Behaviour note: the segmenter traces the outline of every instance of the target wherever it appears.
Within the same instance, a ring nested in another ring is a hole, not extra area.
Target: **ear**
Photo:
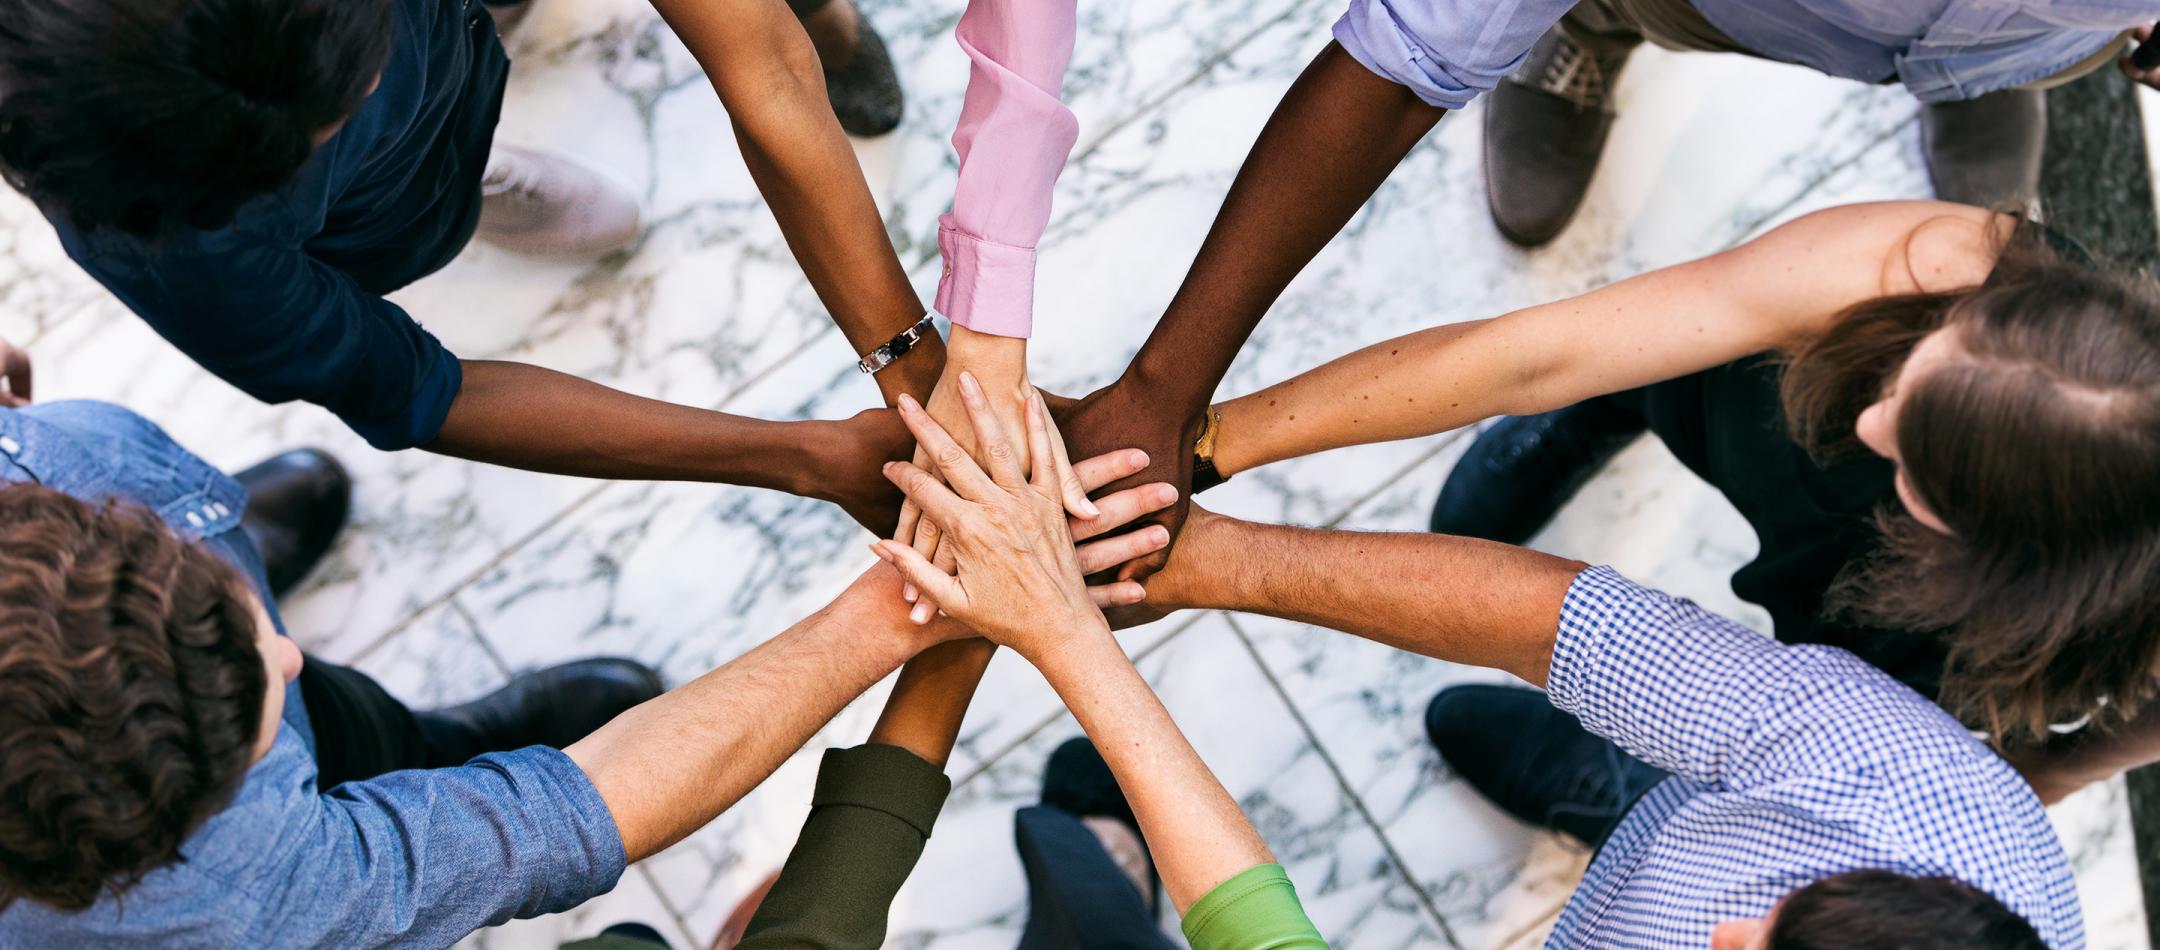
[[[1759,950],[1767,936],[1766,919],[1758,917],[1723,922],[1716,925],[1711,936],[1711,950]]]

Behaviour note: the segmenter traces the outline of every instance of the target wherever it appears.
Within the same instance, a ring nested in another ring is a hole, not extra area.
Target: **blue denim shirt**
[[[447,946],[479,927],[568,909],[613,888],[625,866],[625,855],[610,812],[582,771],[559,750],[539,747],[482,756],[459,768],[401,771],[319,790],[311,730],[297,685],[287,690],[280,731],[269,754],[251,768],[230,806],[212,817],[182,845],[182,862],[152,873],[117,902],[109,898],[80,913],[65,913],[22,900],[0,913],[0,947],[157,948]],[[37,482],[86,500],[125,499],[152,507],[181,537],[204,543],[242,568],[277,619],[254,547],[238,528],[246,494],[237,483],[178,446],[155,425],[119,407],[93,402],[56,402],[0,412],[0,483]]]
[[[1897,78],[1923,102],[1966,100],[2054,75],[2096,53],[2130,27],[2160,19],[2160,0],[1691,0],[1707,20],[1737,42],[1765,58],[1807,66],[1830,75],[1872,83]],[[1376,74],[1413,89],[1428,104],[1457,110],[1517,69],[1536,40],[1574,5],[1577,0],[1352,0],[1333,32],[1346,51]]]
[[[108,228],[83,233],[52,209],[46,210],[66,253],[167,340],[217,376],[264,402],[307,401],[330,410],[378,449],[404,449],[433,442],[462,383],[462,365],[433,335],[384,295],[442,267],[468,242],[478,218],[480,182],[501,103],[509,63],[480,0],[393,0],[393,48],[376,90],[286,185],[241,206],[233,223],[215,231],[185,228],[153,242]]]

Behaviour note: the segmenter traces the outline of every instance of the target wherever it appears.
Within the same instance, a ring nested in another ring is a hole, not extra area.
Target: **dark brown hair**
[[[1821,458],[1858,450],[1853,426],[1862,410],[1883,396],[1917,342],[1940,329],[1951,334],[1952,355],[1906,387],[1895,432],[1903,475],[1911,492],[1952,530],[1947,534],[1929,529],[1894,502],[1877,514],[1882,543],[1844,571],[1825,599],[1831,613],[1878,626],[1941,633],[1949,648],[1941,699],[1946,707],[1999,738],[2043,732],[2047,724],[2106,711],[2108,723],[2133,714],[2152,694],[2160,667],[2160,294],[2144,277],[2061,261],[2045,247],[2029,224],[2008,242],[1984,285],[1954,292],[1886,297],[1856,305],[1792,359],[1783,376],[1783,401],[1795,439]]]
[[[249,766],[261,728],[268,674],[257,644],[254,616],[238,572],[208,550],[182,541],[148,510],[128,504],[91,505],[36,484],[0,487],[0,909],[23,897],[67,911],[88,907],[106,893],[121,894],[152,871],[175,861],[184,837],[229,800]]]
[[[1767,940],[1768,950],[2046,950],[2046,944],[2032,925],[1990,894],[1949,877],[1914,877],[1883,870],[1859,870],[1822,879],[1791,893],[1776,910]]]

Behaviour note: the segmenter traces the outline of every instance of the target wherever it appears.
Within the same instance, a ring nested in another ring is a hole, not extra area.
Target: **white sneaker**
[[[497,143],[491,152],[482,182],[482,205],[476,236],[505,249],[534,256],[570,259],[593,259],[628,246],[639,237],[642,215],[638,198],[603,173],[560,154]]]

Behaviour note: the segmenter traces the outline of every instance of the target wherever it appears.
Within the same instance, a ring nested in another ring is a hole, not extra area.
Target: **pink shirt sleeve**
[[[945,264],[934,305],[957,325],[1000,336],[1025,337],[1031,333],[1035,247],[1048,223],[1053,186],[1077,138],[1077,121],[1059,99],[1064,76],[1075,43],[1077,0],[971,0],[956,29],[957,40],[973,65],[953,141],[959,156],[959,173],[951,212],[940,218],[939,243]]]

